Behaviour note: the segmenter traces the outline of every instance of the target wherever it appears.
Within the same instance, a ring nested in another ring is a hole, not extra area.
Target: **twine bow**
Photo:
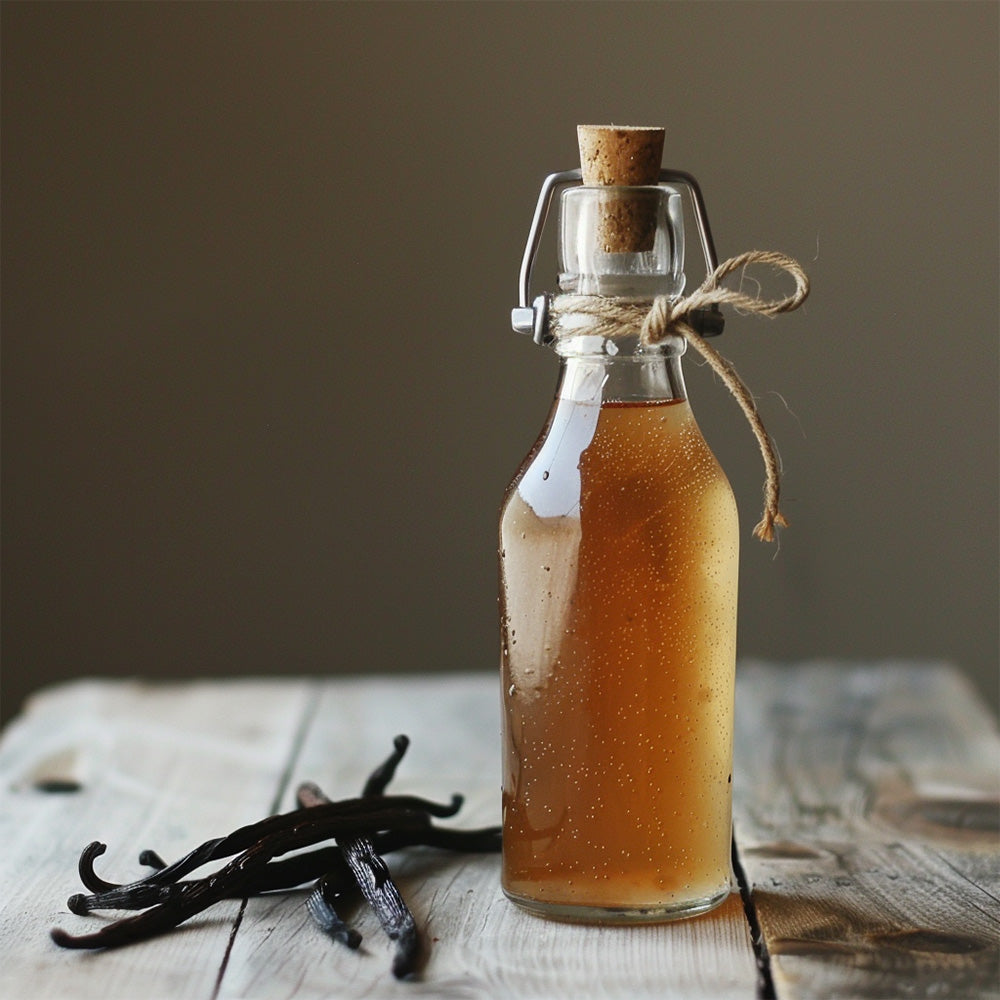
[[[718,305],[730,305],[740,312],[772,317],[798,308],[809,294],[809,279],[798,262],[784,254],[772,251],[748,251],[722,262],[693,293],[672,301],[664,296],[655,298],[650,306],[591,296],[558,296],[553,303],[559,313],[584,313],[596,318],[598,326],[637,320],[636,308],[644,311],[640,335],[642,344],[654,344],[671,335],[681,336],[690,343],[722,380],[741,407],[758,442],[765,465],[764,510],[761,519],[754,529],[754,535],[764,541],[774,541],[776,526],[786,527],[788,522],[779,509],[780,487],[780,467],[773,444],[765,429],[752,394],[737,374],[733,365],[702,338],[687,320],[691,313]],[[783,298],[768,300],[736,290],[721,287],[720,282],[731,273],[745,268],[751,264],[764,264],[789,274],[797,285],[793,293]]]

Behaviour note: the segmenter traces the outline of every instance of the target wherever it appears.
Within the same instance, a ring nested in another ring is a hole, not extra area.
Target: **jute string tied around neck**
[[[693,293],[672,301],[666,296],[657,297],[651,303],[588,295],[559,295],[552,300],[549,314],[554,330],[558,330],[560,316],[585,315],[592,319],[598,333],[641,322],[641,342],[649,346],[671,335],[681,336],[699,353],[727,387],[742,409],[758,442],[766,470],[763,516],[752,533],[763,541],[774,541],[776,526],[786,527],[788,522],[779,509],[780,487],[780,465],[772,442],[764,426],[752,394],[740,378],[732,364],[700,336],[686,319],[692,311],[707,309],[714,305],[729,305],[741,313],[752,313],[770,318],[797,309],[809,294],[809,280],[800,264],[791,257],[776,251],[748,251],[722,262]],[[722,288],[719,282],[732,273],[744,269],[752,264],[764,264],[786,273],[794,279],[796,287],[790,295],[769,301],[737,289]]]

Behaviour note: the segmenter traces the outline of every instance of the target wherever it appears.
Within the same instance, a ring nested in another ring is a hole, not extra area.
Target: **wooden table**
[[[109,845],[96,870],[113,882],[142,876],[137,853],[150,846],[170,860],[209,838],[293,805],[296,783],[311,778],[336,797],[351,796],[398,732],[410,734],[412,745],[391,789],[442,799],[464,791],[467,804],[450,824],[474,827],[499,821],[498,682],[488,675],[337,679],[258,679],[166,685],[88,680],[42,693],[8,729],[0,749],[0,935],[0,995],[6,1000],[327,998],[331,997],[704,998],[999,997],[998,954],[1000,915],[997,779],[1000,745],[992,717],[956,673],[946,668],[908,664],[812,664],[789,668],[744,662],[739,671],[734,823],[741,888],[717,911],[689,922],[631,928],[592,928],[545,921],[519,912],[500,892],[497,855],[462,857],[419,848],[394,856],[393,871],[428,944],[428,959],[418,981],[398,982],[389,973],[391,947],[366,907],[352,914],[365,943],[355,952],[323,936],[306,914],[304,890],[219,903],[164,937],[96,954],[58,949],[48,938],[52,926],[83,934],[122,914],[73,915],[66,897],[81,890],[75,865],[82,847],[96,838]]]

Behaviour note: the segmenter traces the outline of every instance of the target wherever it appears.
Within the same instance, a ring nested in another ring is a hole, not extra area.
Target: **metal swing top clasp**
[[[549,329],[549,293],[543,293],[531,300],[531,280],[535,259],[556,187],[582,183],[582,170],[575,169],[550,174],[543,183],[537,202],[520,268],[518,304],[512,311],[512,327],[515,332],[532,337],[536,343],[544,345],[553,341]],[[688,191],[707,269],[707,274],[712,274],[717,268],[717,257],[700,188],[694,177],[685,172],[661,168],[659,175],[659,183],[682,187]],[[724,319],[717,305],[708,309],[692,311],[686,319],[702,337],[722,334]]]

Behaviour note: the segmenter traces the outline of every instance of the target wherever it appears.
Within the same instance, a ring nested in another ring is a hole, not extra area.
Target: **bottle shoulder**
[[[693,503],[708,492],[722,500],[733,497],[727,478],[703,436],[687,400],[628,402],[605,402],[598,405],[557,399],[545,428],[523,462],[506,492],[503,508],[506,512],[514,494],[540,518],[579,516],[581,504],[634,503],[655,505],[663,495],[683,496]]]

